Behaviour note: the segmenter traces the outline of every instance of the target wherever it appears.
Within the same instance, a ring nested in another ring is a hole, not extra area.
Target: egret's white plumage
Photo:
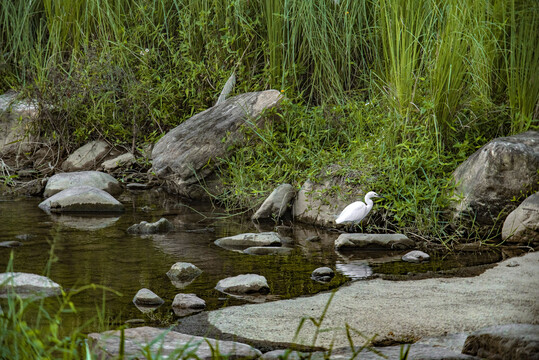
[[[377,197],[384,197],[379,195],[375,192],[371,191],[365,195],[365,203],[357,201],[345,207],[345,208],[341,213],[336,220],[336,223],[339,224],[347,222],[358,223],[369,213],[373,206],[373,202],[370,198]]]

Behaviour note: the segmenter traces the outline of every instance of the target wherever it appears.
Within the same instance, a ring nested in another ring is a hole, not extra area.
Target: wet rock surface
[[[258,247],[250,247],[242,251],[246,254],[253,255],[288,255],[292,253],[294,249],[287,247],[262,246]]]
[[[317,280],[315,281],[327,282],[331,280],[335,275],[334,271],[331,268],[327,267],[321,267],[314,270],[311,275],[312,279]]]

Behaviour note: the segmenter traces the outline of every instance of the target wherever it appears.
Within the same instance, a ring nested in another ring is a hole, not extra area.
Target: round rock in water
[[[124,211],[123,205],[111,195],[103,190],[88,186],[80,186],[66,189],[50,197],[39,204],[39,208],[47,212],[89,212],[93,213],[98,212],[120,212]]]
[[[154,306],[158,306],[164,303],[164,300],[160,298],[160,297],[150,290],[146,288],[144,288],[139,290],[133,299],[133,301],[136,305],[143,306],[147,306],[149,307]]]
[[[178,262],[174,264],[166,274],[176,287],[182,288],[187,285],[191,282],[202,273],[202,270],[190,263],[184,262]]]
[[[263,276],[255,274],[245,274],[223,279],[218,282],[215,288],[219,291],[224,293],[237,294],[239,295],[244,294],[249,294],[256,293],[265,294],[269,293],[269,287],[266,278]]]
[[[13,272],[6,273],[0,273],[0,280],[0,297],[7,297],[7,294],[14,293],[24,298],[32,296],[37,296],[44,297],[57,295],[61,293],[61,286],[50,279],[44,276],[29,273]]]
[[[327,267],[321,267],[314,270],[311,275],[312,279],[317,280],[315,281],[327,282],[331,280],[335,275],[334,271],[331,268]]]
[[[430,260],[430,256],[427,254],[423,252],[418,250],[414,250],[409,252],[402,257],[403,261],[416,263],[425,262]]]
[[[203,310],[206,308],[206,304],[204,300],[198,297],[194,294],[185,294],[181,293],[176,295],[173,301],[172,306],[174,313],[178,316],[186,316]]]

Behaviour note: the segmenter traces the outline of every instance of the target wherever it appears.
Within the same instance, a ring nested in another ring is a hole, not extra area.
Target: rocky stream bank
[[[309,297],[224,308],[183,318],[174,330],[185,333],[169,332],[160,345],[169,353],[192,341],[200,343],[191,350],[201,358],[209,358],[217,340],[202,340],[191,335],[220,338],[219,349],[233,358],[277,358],[279,353],[261,354],[266,351],[301,345],[301,350],[318,350],[314,357],[321,357],[330,349],[334,349],[329,358],[350,358],[354,348],[363,344],[382,345],[413,342],[409,357],[415,359],[539,358],[539,258],[535,251],[521,257],[508,259],[477,276],[464,278],[436,278],[411,281],[390,281],[377,278],[353,282],[332,294],[325,293]],[[35,119],[39,108],[30,102],[21,103],[10,93],[0,99],[3,131],[0,149],[4,192],[9,195],[22,194],[45,197],[39,207],[49,213],[122,213],[124,207],[114,196],[125,190],[138,191],[158,186],[185,199],[204,199],[223,190],[213,171],[213,164],[231,148],[243,144],[241,127],[259,125],[272,119],[263,115],[267,109],[277,109],[282,97],[277,90],[239,95],[192,117],[164,136],[144,154],[125,152],[101,140],[90,142],[63,159],[41,139],[36,139],[23,130]],[[452,212],[454,221],[473,224],[480,229],[501,228],[503,243],[531,252],[539,245],[539,132],[529,131],[522,134],[491,140],[456,169],[453,175],[457,186]],[[283,218],[341,231],[334,223],[335,215],[350,199],[325,191],[337,183],[343,192],[357,198],[367,190],[348,185],[330,173],[326,176],[306,181],[298,191],[286,183],[276,189],[253,216],[254,221],[277,221]],[[367,245],[355,235],[343,234],[344,238],[335,241],[336,252],[344,245],[356,251],[364,246],[387,246],[391,248],[426,249],[420,240],[397,234],[371,234],[373,238]],[[287,240],[259,234],[241,234],[240,242],[221,246],[230,246],[232,251],[286,255]],[[142,345],[163,333],[161,329],[142,327],[126,330],[127,348],[134,357]],[[107,357],[115,357],[119,338],[113,333],[89,334],[95,350]],[[172,230],[166,219],[160,223],[135,224],[131,231],[144,234]],[[262,279],[256,278],[257,288],[239,291],[250,296],[270,292]],[[294,337],[302,318],[319,319],[328,303],[328,309],[318,330],[310,320],[305,321],[298,337]],[[400,347],[376,348],[393,359]],[[419,261],[429,261],[421,255]],[[200,310],[204,309],[196,298]],[[347,336],[346,329],[354,335]]]

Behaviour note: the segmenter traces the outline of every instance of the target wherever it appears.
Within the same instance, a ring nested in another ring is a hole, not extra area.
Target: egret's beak
[[[376,197],[382,198],[388,200],[385,196],[379,195]]]

